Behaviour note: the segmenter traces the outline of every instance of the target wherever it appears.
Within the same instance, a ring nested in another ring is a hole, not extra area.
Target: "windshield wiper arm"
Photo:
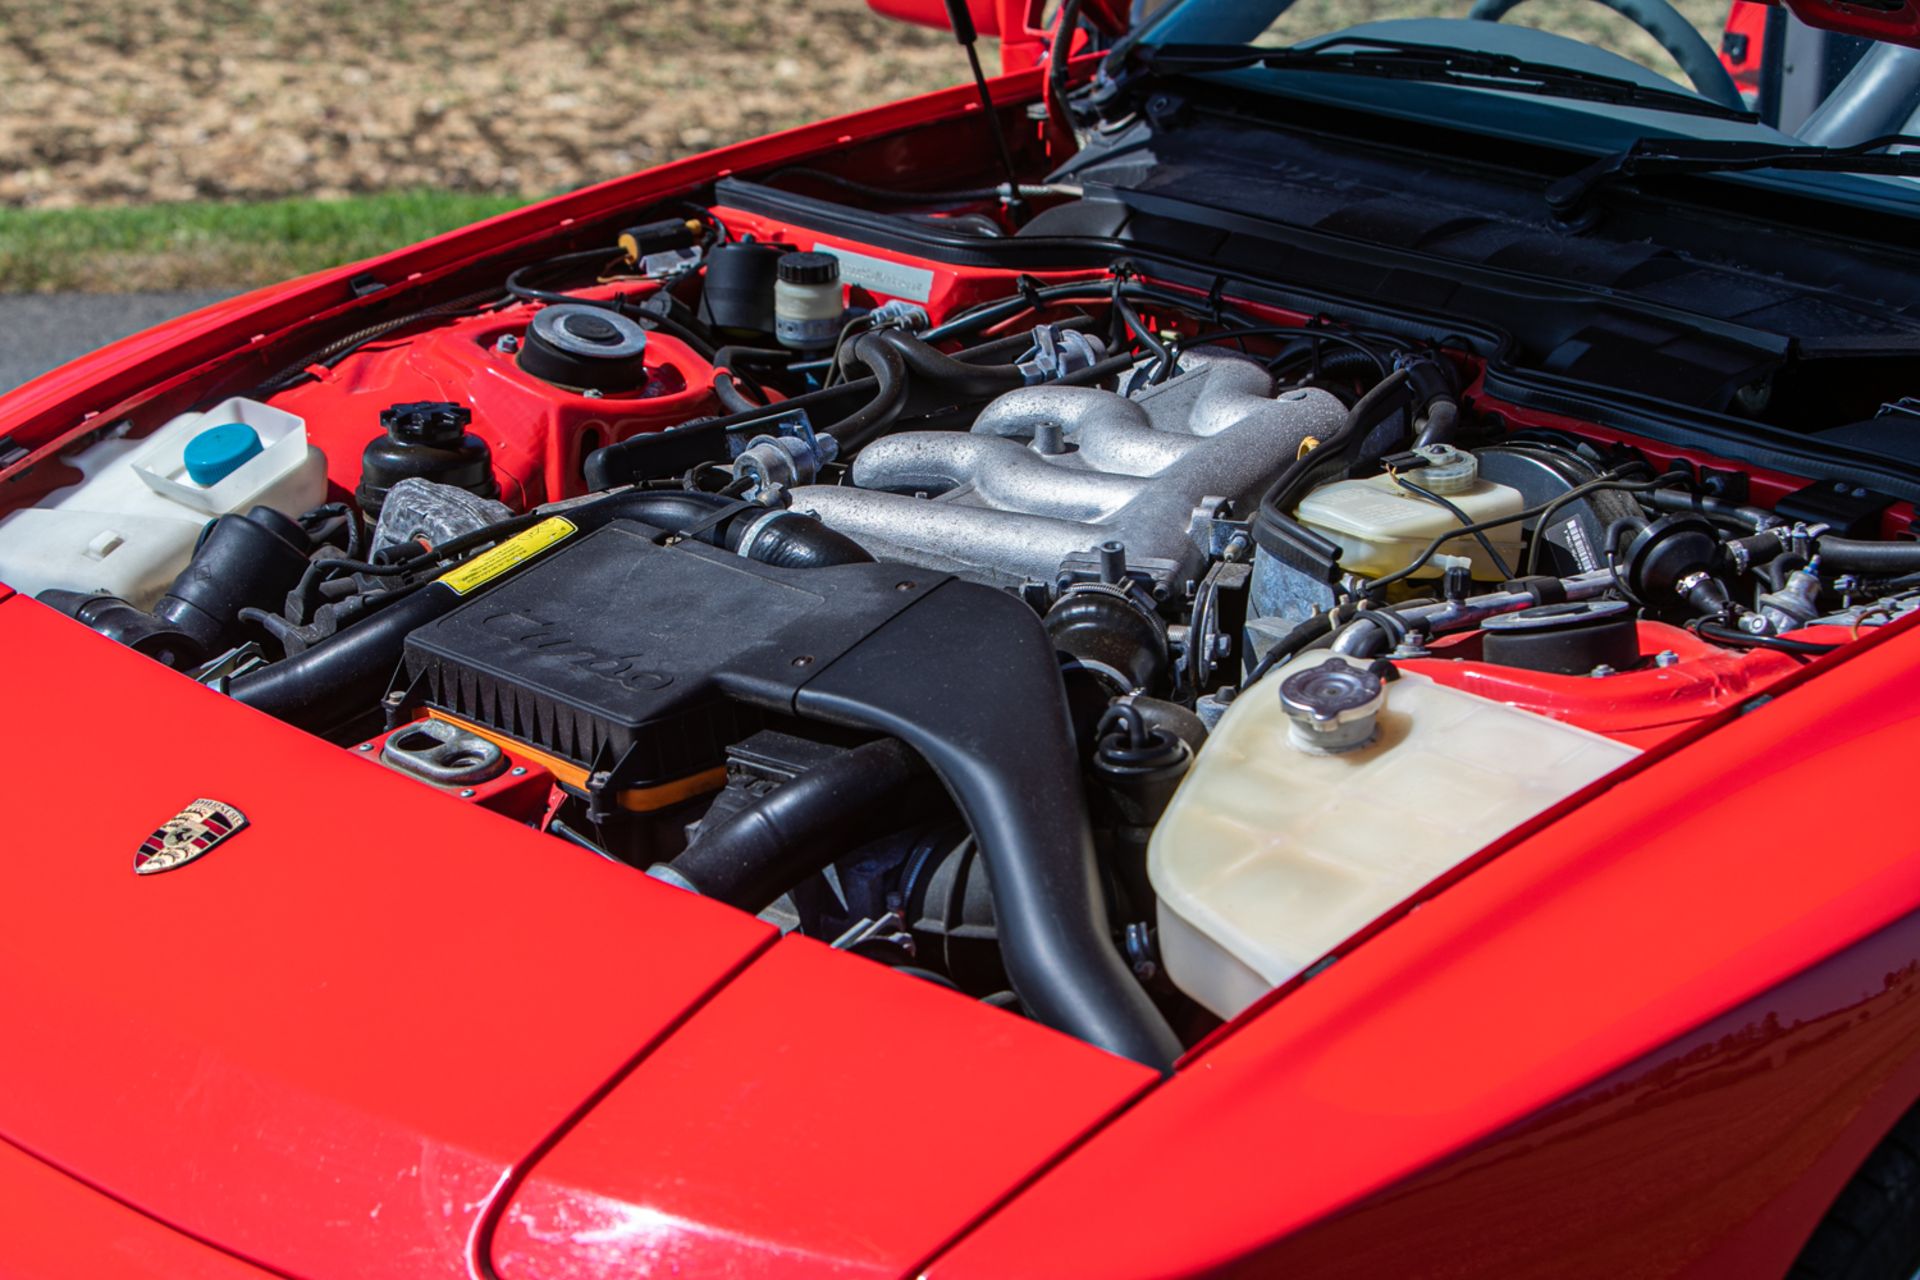
[[[1523,93],[1751,122],[1758,119],[1754,114],[1723,105],[1679,89],[1664,89],[1613,76],[1489,52],[1361,37],[1337,37],[1309,48],[1267,48],[1255,46],[1186,44],[1140,45],[1129,51],[1129,64],[1148,75],[1260,68],[1271,70],[1332,72]]]
[[[1892,134],[1844,147],[1825,147],[1687,139],[1642,138],[1629,149],[1604,156],[1583,169],[1550,185],[1544,194],[1551,212],[1562,221],[1576,221],[1599,192],[1626,179],[1657,174],[1704,174],[1765,169],[1796,169],[1809,171],[1906,176],[1920,176],[1920,152],[1884,152],[1888,146],[1920,146],[1920,138]]]

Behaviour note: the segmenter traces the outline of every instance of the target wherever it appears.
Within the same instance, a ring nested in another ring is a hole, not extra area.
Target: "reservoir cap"
[[[186,444],[184,455],[184,464],[188,477],[200,487],[211,487],[263,452],[263,446],[257,431],[246,423],[232,422],[202,431]]]

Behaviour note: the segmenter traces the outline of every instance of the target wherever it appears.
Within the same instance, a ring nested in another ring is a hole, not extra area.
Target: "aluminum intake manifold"
[[[1055,580],[1064,562],[1111,540],[1123,544],[1129,560],[1178,591],[1202,573],[1208,549],[1194,538],[1195,519],[1213,514],[1223,500],[1243,515],[1310,436],[1324,438],[1341,424],[1346,410],[1337,398],[1321,390],[1291,389],[1275,397],[1272,377],[1257,363],[1229,356],[1194,352],[1182,356],[1179,374],[1130,398],[1098,388],[1039,386],[1007,392],[982,411],[969,433],[911,432],[877,440],[857,456],[848,486],[803,486],[791,491],[792,506],[849,535],[875,555],[1000,584]]]

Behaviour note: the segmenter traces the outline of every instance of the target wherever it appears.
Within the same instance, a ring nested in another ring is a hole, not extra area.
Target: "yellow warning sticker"
[[[452,588],[458,594],[464,595],[519,566],[575,532],[578,527],[563,517],[553,516],[537,524],[479,556],[443,574],[438,580]]]

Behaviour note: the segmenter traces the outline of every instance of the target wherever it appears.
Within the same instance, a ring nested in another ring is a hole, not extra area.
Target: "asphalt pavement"
[[[0,395],[38,375],[107,344],[232,295],[220,292],[195,293],[0,295]]]

